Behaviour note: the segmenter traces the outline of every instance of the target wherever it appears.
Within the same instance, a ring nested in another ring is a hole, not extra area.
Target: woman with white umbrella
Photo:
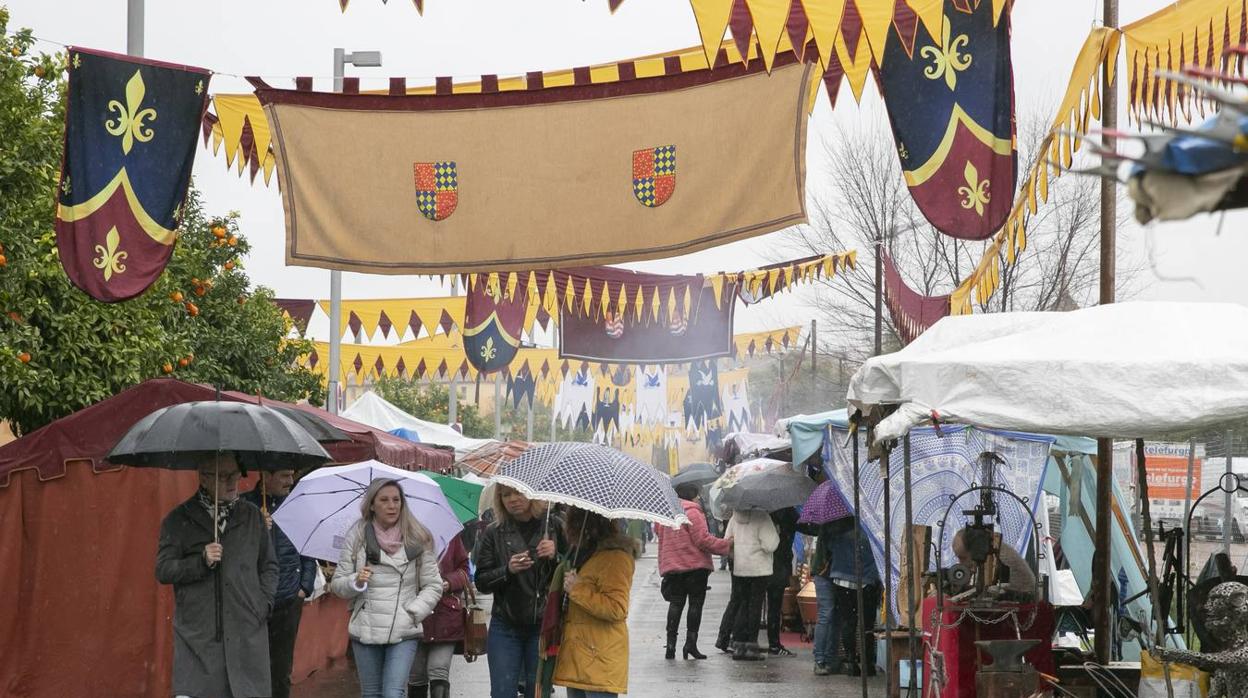
[[[361,519],[347,531],[338,566],[330,585],[332,593],[351,601],[348,628],[363,698],[403,698],[406,694],[409,674],[418,646],[422,621],[432,613],[443,593],[443,582],[439,572],[433,536],[411,513],[400,482],[394,479],[379,478],[372,480],[361,502]]]

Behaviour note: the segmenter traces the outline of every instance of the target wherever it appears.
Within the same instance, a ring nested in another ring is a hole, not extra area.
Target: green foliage
[[[287,339],[290,327],[267,289],[251,291],[240,262],[248,247],[238,228],[237,213],[216,219],[205,214],[194,190],[188,198],[177,247],[166,272],[145,294],[133,300],[111,304],[97,302],[70,284],[58,260],[53,229],[55,192],[61,159],[64,106],[64,55],[30,55],[30,31],[7,35],[8,12],[0,7],[0,162],[0,373],[0,419],[7,419],[17,433],[25,433],[149,378],[166,375],[285,400],[323,398],[320,378],[295,364],[296,357],[311,350],[310,342]],[[224,238],[213,234],[216,227],[225,229]]]
[[[446,425],[449,421],[449,391],[445,386],[417,383],[399,378],[383,377],[373,385],[379,395],[407,413],[430,422]],[[493,414],[483,414],[472,399],[458,401],[457,416],[465,435],[472,438],[494,438]],[[504,403],[501,418],[501,439],[506,440],[527,440],[527,406],[523,401],[517,408],[507,399],[504,391]],[[550,437],[551,407],[534,402],[533,441],[547,441]],[[590,432],[567,429],[558,426],[555,437],[559,441],[589,441]],[[483,379],[482,390],[493,391],[492,383]]]

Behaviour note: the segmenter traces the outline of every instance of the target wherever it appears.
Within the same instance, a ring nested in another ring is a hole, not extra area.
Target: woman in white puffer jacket
[[[361,505],[361,520],[349,530],[340,560],[330,585],[332,593],[350,601],[349,633],[363,698],[403,698],[406,694],[408,677],[422,631],[421,624],[433,611],[444,591],[431,535],[414,517],[406,506],[400,485],[396,480],[376,479],[370,485]]]

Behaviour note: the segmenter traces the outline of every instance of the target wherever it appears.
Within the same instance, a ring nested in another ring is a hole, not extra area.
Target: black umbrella
[[[233,453],[242,467],[268,470],[298,469],[319,466],[332,459],[311,434],[291,418],[273,408],[239,402],[200,401],[177,404],[155,411],[132,426],[108,455],[108,461],[131,466],[194,470],[204,461],[226,452]]]
[[[691,485],[701,488],[718,479],[720,474],[712,463],[693,463],[679,470],[671,479],[671,485],[675,489],[683,485]]]
[[[351,436],[344,431],[334,426],[316,414],[292,407],[281,405],[264,404],[263,406],[276,411],[293,420],[313,437],[319,443],[343,442],[352,440]]]
[[[269,470],[297,469],[322,465],[332,459],[311,434],[291,418],[273,409],[241,402],[200,401],[177,404],[160,409],[141,419],[126,432],[108,455],[110,462],[132,466],[187,470],[195,470],[208,459],[217,459],[223,454],[233,454],[240,466]],[[221,640],[223,630],[222,580],[218,572],[215,577],[216,615],[216,639]],[[218,493],[214,485],[213,542],[219,542],[216,510]]]

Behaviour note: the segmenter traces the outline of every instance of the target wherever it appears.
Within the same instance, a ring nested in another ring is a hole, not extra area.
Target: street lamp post
[[[330,270],[330,339],[327,407],[330,414],[338,414],[341,408],[338,398],[342,331],[341,322],[341,270]],[[380,67],[382,58],[380,51],[360,51],[349,53],[341,48],[334,48],[333,90],[340,93],[343,89],[345,66],[350,64],[356,67]]]

